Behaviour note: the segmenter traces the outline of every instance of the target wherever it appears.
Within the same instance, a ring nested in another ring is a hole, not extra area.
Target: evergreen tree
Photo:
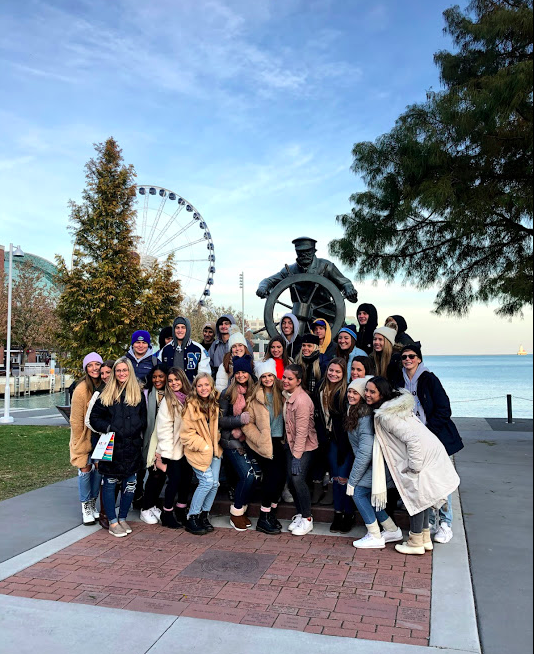
[[[181,301],[180,283],[173,279],[173,257],[171,256],[161,265],[157,262],[149,268],[142,267],[136,248],[134,229],[136,199],[134,185],[135,173],[133,167],[124,165],[121,151],[114,139],[110,138],[103,144],[94,145],[98,156],[86,163],[86,187],[82,193],[83,201],[80,205],[71,201],[70,229],[74,237],[73,265],[70,271],[62,257],[57,257],[59,271],[57,280],[62,289],[57,311],[60,322],[58,343],[64,365],[71,371],[79,370],[83,358],[89,351],[96,351],[105,359],[121,356],[129,345],[132,331],[144,328],[156,336],[161,325],[168,324]]]
[[[500,315],[515,315],[532,302],[532,240],[533,234],[532,157],[533,15],[532,0],[473,0],[464,14],[457,6],[445,11],[446,30],[457,49],[454,53],[443,51],[435,55],[444,90],[428,93],[426,103],[410,106],[397,120],[394,128],[373,143],[363,142],[355,144],[353,171],[362,175],[368,189],[351,197],[354,207],[350,214],[336,217],[346,234],[330,243],[330,252],[355,270],[360,279],[370,275],[390,281],[400,278],[421,288],[440,286],[435,302],[436,313],[465,314],[474,302],[498,301]]]

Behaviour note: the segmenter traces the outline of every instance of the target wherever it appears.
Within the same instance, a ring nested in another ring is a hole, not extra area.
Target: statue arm
[[[358,299],[358,294],[351,280],[344,276],[334,264],[331,261],[325,272],[325,276],[337,285],[340,290],[344,291],[346,299],[355,303]]]
[[[263,280],[260,283],[256,294],[261,298],[264,299],[268,296],[272,288],[274,288],[277,284],[288,276],[287,270],[283,269],[274,275]]]

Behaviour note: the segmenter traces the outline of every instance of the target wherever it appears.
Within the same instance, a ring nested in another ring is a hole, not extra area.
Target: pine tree
[[[360,279],[370,275],[390,281],[401,278],[421,289],[439,286],[435,307],[437,313],[466,314],[474,302],[498,302],[497,314],[510,316],[520,313],[523,307],[532,303],[533,284],[532,263],[533,228],[532,159],[533,12],[532,0],[472,0],[465,14],[457,6],[445,11],[446,32],[451,36],[457,51],[435,54],[444,90],[428,93],[426,103],[411,106],[397,120],[393,129],[373,142],[357,143],[353,149],[353,171],[363,177],[368,189],[351,197],[354,207],[350,213],[336,217],[346,233],[330,243],[330,251],[355,270]]]
[[[64,365],[71,371],[79,370],[83,358],[89,351],[97,351],[104,359],[120,357],[129,345],[132,332],[137,329],[145,329],[156,335],[162,325],[169,323],[181,301],[180,283],[173,278],[174,267],[172,255],[162,264],[157,262],[149,268],[142,267],[139,256],[136,252],[136,238],[134,234],[135,210],[134,167],[123,163],[122,152],[112,137],[104,143],[95,145],[97,156],[86,163],[86,184],[80,205],[71,201],[70,230],[74,238],[73,266],[70,271],[62,257],[57,257],[59,271],[57,280],[62,290],[57,310],[60,323],[58,343]]]

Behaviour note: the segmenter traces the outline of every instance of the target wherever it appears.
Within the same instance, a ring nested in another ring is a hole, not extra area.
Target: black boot
[[[209,514],[206,510],[200,514],[200,522],[205,529],[207,533],[210,533],[214,531],[214,526],[210,523],[209,518]]]
[[[270,535],[277,535],[281,533],[281,530],[274,525],[269,518],[270,514],[262,511],[259,519],[257,523],[256,530],[262,533]]]
[[[183,528],[183,524],[177,521],[172,510],[170,511],[164,509],[161,514],[161,522],[162,526],[172,529],[179,529]]]
[[[176,507],[175,505],[174,510],[174,516],[177,522],[184,528],[187,521],[187,510],[186,508]]]
[[[185,528],[187,532],[192,534],[201,536],[207,534],[206,530],[202,523],[199,515],[192,515],[187,519]]]
[[[343,513],[337,512],[334,514],[334,518],[333,522],[330,527],[330,532],[335,533],[342,533],[342,527],[344,526],[343,519]]]
[[[280,522],[277,518],[277,509],[273,508],[271,508],[271,512],[267,514],[270,522],[276,528],[281,532],[283,528],[282,524]]]
[[[354,524],[354,514],[343,513],[341,523],[339,531],[340,533],[345,534],[349,533],[352,529]]]

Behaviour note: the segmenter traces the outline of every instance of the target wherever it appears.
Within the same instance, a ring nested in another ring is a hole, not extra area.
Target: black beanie
[[[159,334],[158,341],[159,339],[159,345],[160,349],[164,349],[165,343],[166,338],[172,338],[173,334],[171,325],[166,327],[162,328]]]
[[[253,376],[252,361],[252,357],[246,353],[243,357],[233,357],[232,361],[233,367],[233,372],[234,376],[237,372],[246,372]]]
[[[302,344],[313,344],[319,346],[320,342],[319,337],[314,334],[308,333],[307,333],[302,336]]]
[[[398,326],[398,331],[399,333],[403,333],[407,331],[408,327],[407,323],[404,317],[400,315],[392,315],[390,316],[394,319]]]
[[[405,345],[401,351],[401,357],[406,351],[411,351],[415,353],[421,361],[423,361],[423,357],[421,349],[421,343],[419,342],[414,342],[406,346]]]

